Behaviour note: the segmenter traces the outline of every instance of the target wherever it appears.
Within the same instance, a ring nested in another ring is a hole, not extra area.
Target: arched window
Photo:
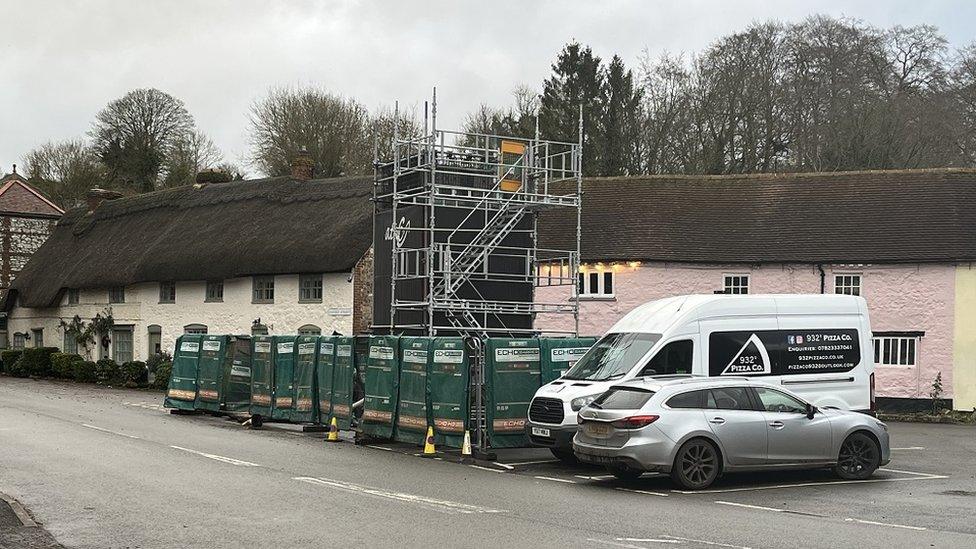
[[[207,326],[202,324],[189,324],[184,327],[184,334],[207,334],[208,330]]]
[[[298,335],[311,335],[316,336],[321,335],[321,329],[317,326],[309,324],[301,326],[298,330]]]

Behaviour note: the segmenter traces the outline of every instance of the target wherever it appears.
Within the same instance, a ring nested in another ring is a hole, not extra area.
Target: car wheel
[[[562,462],[568,464],[575,464],[579,462],[578,458],[577,458],[572,450],[563,449],[557,448],[550,448],[552,455]]]
[[[880,449],[877,443],[867,434],[860,432],[856,432],[847,437],[841,446],[835,471],[838,476],[847,480],[861,480],[869,478],[880,465]]]
[[[635,481],[643,475],[643,471],[620,467],[612,467],[607,470],[618,479],[626,481]]]
[[[682,487],[689,490],[696,490],[705,488],[711,485],[718,476],[720,469],[720,458],[717,448],[710,442],[704,439],[694,439],[685,443],[677,452],[671,472],[672,480]]]

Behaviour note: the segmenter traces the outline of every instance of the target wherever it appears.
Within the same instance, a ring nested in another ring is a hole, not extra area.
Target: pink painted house
[[[582,265],[579,275],[580,335],[599,335],[635,306],[657,298],[698,293],[843,293],[862,295],[868,301],[875,340],[876,383],[880,406],[894,408],[929,406],[933,383],[940,374],[944,399],[951,399],[956,410],[976,409],[976,170],[929,170],[725,176],[661,176],[585,180],[581,239]],[[540,247],[560,248],[573,245],[572,220],[547,212],[540,220]],[[554,315],[537,317],[536,326],[542,330],[572,329],[572,319]],[[572,298],[570,289],[540,287],[535,294],[541,302]]]

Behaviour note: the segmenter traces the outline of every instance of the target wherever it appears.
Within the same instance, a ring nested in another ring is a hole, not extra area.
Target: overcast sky
[[[929,23],[938,26],[956,48],[976,39],[976,2],[939,0],[823,1],[786,0],[578,1],[319,1],[218,0],[176,1],[88,0],[82,1],[0,0],[0,173],[9,172],[11,163],[21,163],[26,152],[45,141],[84,137],[96,113],[110,100],[138,87],[157,87],[183,100],[202,130],[211,136],[229,161],[247,165],[247,109],[272,86],[313,85],[356,98],[372,109],[394,103],[421,105],[435,84],[439,92],[439,127],[456,127],[480,102],[508,106],[513,88],[520,82],[539,89],[558,50],[573,38],[590,46],[605,59],[617,52],[632,67],[645,47],[653,53],[700,50],[714,39],[762,19],[797,21],[813,13],[855,17],[880,27]]]

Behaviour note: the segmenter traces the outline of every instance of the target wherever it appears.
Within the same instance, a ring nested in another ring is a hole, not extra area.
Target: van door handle
[[[780,421],[773,421],[768,424],[772,428],[776,429],[780,429],[784,427],[784,424]]]
[[[711,419],[710,418],[709,422],[715,424],[723,424],[727,421],[723,418],[721,417],[715,417]]]

